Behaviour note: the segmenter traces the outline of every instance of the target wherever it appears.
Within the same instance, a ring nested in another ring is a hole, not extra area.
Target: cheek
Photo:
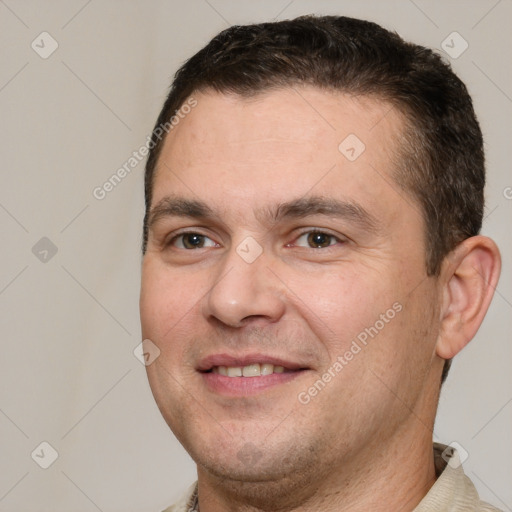
[[[344,265],[318,272],[305,272],[295,276],[289,275],[290,289],[296,293],[295,297],[290,297],[302,317],[306,319],[311,329],[325,344],[331,359],[335,359],[338,355],[343,354],[353,339],[370,328],[378,322],[377,327],[382,327],[381,315],[391,309],[389,316],[395,316],[396,311],[392,309],[398,294],[397,284],[390,282],[390,274],[374,268],[366,268],[359,271]]]
[[[151,339],[156,343],[167,338],[172,335],[172,331],[193,312],[194,306],[204,293],[205,286],[198,283],[193,275],[188,275],[182,271],[176,272],[148,256],[143,263],[140,303],[140,311],[143,336]]]
[[[184,355],[186,348],[184,341],[188,339],[193,325],[193,306],[200,296],[191,282],[187,287],[187,279],[154,259],[148,254],[143,261],[140,301],[140,313],[143,339],[150,339],[160,351],[157,359],[146,367],[150,387],[162,414],[171,428],[180,434],[180,423],[172,419],[180,416],[187,401],[184,380],[190,370],[183,365]]]

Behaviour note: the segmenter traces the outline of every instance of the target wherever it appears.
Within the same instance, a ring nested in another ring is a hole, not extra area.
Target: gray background
[[[483,497],[506,510],[512,510],[512,375],[510,371],[512,300],[510,268],[511,240],[512,177],[510,173],[512,69],[510,63],[512,6],[510,0],[452,1],[238,1],[230,0],[148,1],[32,1],[0,0],[0,104],[1,156],[0,221],[2,232],[0,276],[1,337],[0,378],[0,511],[157,511],[172,503],[195,478],[195,468],[161,418],[147,384],[144,367],[132,353],[141,340],[138,315],[143,163],[139,165],[101,201],[92,195],[146,141],[165,96],[172,75],[182,61],[205,44],[214,34],[231,24],[290,18],[304,13],[341,14],[375,20],[410,40],[436,48],[456,30],[470,46],[456,60],[445,54],[471,91],[485,136],[488,166],[487,206],[484,233],[493,237],[502,249],[504,269],[494,302],[478,335],[455,362],[443,393],[435,434],[437,440],[458,442],[470,454],[464,465]],[[47,441],[60,455],[47,470],[39,466],[51,461],[51,452],[42,441]],[[45,30],[59,46],[47,59],[40,56],[52,48]],[[447,39],[454,51],[462,49],[462,39]]]

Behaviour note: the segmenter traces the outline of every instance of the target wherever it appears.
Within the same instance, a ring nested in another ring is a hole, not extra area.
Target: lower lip
[[[303,370],[299,370],[254,377],[229,377],[210,372],[201,374],[208,388],[212,391],[216,393],[228,396],[250,396],[277,386],[289,382],[305,372]]]

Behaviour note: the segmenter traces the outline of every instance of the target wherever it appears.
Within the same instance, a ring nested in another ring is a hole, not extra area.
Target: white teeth
[[[259,376],[261,375],[260,368],[260,364],[254,364],[243,367],[242,372],[243,376],[246,377],[252,377]]]
[[[242,376],[242,368],[240,367],[227,367],[227,376],[230,377],[238,377]]]
[[[212,373],[214,373],[230,377],[255,377],[269,375],[273,373],[282,373],[285,371],[283,366],[275,366],[269,363],[264,363],[262,364],[257,363],[241,367],[216,366],[212,368]]]
[[[269,375],[273,373],[274,371],[274,365],[270,364],[266,363],[268,364],[261,364],[261,371],[260,369],[261,375]]]

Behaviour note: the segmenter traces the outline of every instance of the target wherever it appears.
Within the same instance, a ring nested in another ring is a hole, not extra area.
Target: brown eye
[[[192,234],[187,234],[183,236],[183,244],[185,248],[190,249],[200,248],[204,246],[204,238],[202,235],[191,233]]]
[[[307,234],[307,241],[309,246],[313,248],[324,248],[332,245],[333,241],[335,242],[335,238],[331,235],[325,233],[319,232],[311,232]]]
[[[321,231],[309,231],[304,233],[298,237],[293,245],[301,247],[304,247],[316,249],[320,249],[335,245],[341,241],[335,236]]]
[[[214,247],[216,244],[209,238],[204,235],[197,233],[191,232],[189,233],[184,233],[178,236],[173,240],[172,245],[178,248],[191,250],[194,249],[198,249],[206,247]]]

